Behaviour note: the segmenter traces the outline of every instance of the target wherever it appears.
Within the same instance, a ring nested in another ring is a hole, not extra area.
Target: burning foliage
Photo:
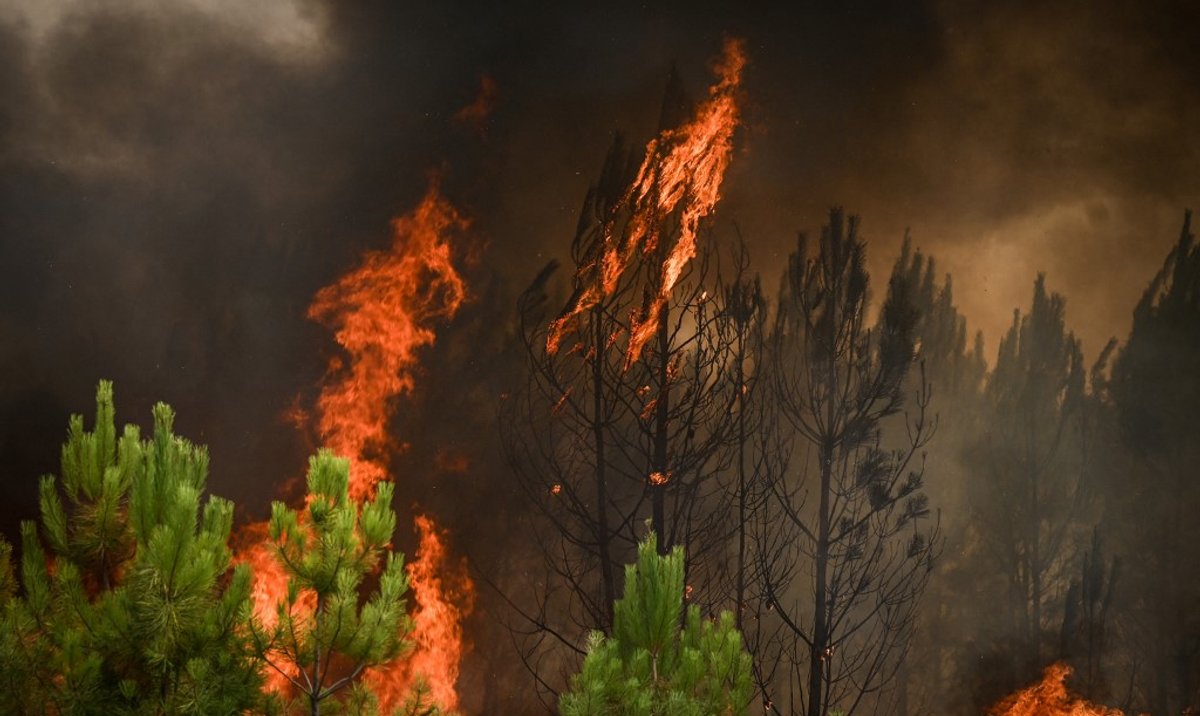
[[[716,68],[717,82],[709,88],[709,97],[697,110],[693,119],[681,127],[666,130],[648,143],[644,158],[634,181],[620,203],[632,214],[622,234],[616,237],[612,224],[604,227],[595,259],[580,267],[576,275],[576,291],[563,313],[552,324],[547,337],[547,352],[555,353],[578,315],[613,293],[639,254],[644,258],[654,257],[659,248],[659,233],[667,217],[680,211],[678,239],[666,254],[655,280],[654,294],[647,297],[644,307],[631,318],[626,355],[627,366],[637,360],[658,324],[658,318],[688,262],[696,255],[696,238],[700,221],[712,211],[720,197],[720,188],[732,154],[732,137],[738,123],[737,95],[746,59],[741,41],[728,40]]]

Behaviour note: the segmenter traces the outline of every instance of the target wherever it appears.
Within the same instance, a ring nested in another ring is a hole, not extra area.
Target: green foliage
[[[293,510],[279,502],[274,503],[268,531],[278,559],[289,577],[286,599],[277,605],[275,625],[254,624],[257,653],[274,669],[288,678],[299,697],[292,706],[316,714],[324,703],[348,713],[376,714],[376,701],[358,681],[366,668],[391,662],[411,648],[406,636],[412,627],[404,606],[408,584],[401,556],[387,548],[397,520],[391,506],[394,485],[385,482],[377,485],[374,499],[360,506],[348,497],[349,463],[324,450],[311,459],[307,477],[308,503],[304,512]],[[383,561],[376,590],[363,603],[359,596],[365,577],[373,574]]]
[[[684,554],[678,546],[668,555],[658,556],[656,537],[652,532],[639,546],[637,564],[627,566],[624,597],[615,602],[613,634],[610,638],[597,631],[589,636],[588,651],[581,673],[573,677],[571,691],[563,695],[558,705],[563,716],[634,715],[706,716],[744,714],[752,694],[751,663],[732,614],[724,611],[716,621],[703,619],[695,605],[684,611]]]
[[[226,545],[232,523],[232,504],[219,498],[201,499],[209,467],[206,450],[172,434],[173,412],[164,403],[154,407],[154,438],[143,442],[136,427],[127,426],[118,442],[115,436],[111,383],[101,382],[97,391],[96,423],[91,433],[84,430],[82,416],[72,416],[62,455],[62,481],[47,476],[40,481],[41,535],[33,522],[22,523],[21,597],[13,597],[15,583],[8,565],[0,573],[3,622],[0,626],[0,712],[9,713],[112,714],[239,714],[257,703],[260,679],[248,642],[249,572],[244,568],[230,569],[231,555]]]

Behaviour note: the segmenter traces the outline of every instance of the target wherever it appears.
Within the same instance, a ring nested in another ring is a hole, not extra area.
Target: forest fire
[[[739,4],[607,3],[601,6],[263,0],[259,2],[0,2],[0,716],[122,713],[431,716],[533,714],[1200,716],[1200,434],[1200,246],[1193,221],[1200,196],[1199,3],[775,3],[751,10]]]
[[[1047,667],[1044,671],[1042,680],[1007,697],[988,710],[988,716],[1123,716],[1121,711],[1089,703],[1085,700],[1072,697],[1066,688],[1065,679],[1071,675],[1071,668],[1064,663],[1056,663]]]
[[[388,461],[402,445],[395,442],[388,431],[395,398],[413,390],[419,349],[435,342],[431,321],[452,317],[466,299],[467,287],[452,263],[449,236],[466,228],[469,222],[441,196],[435,183],[413,212],[392,220],[393,246],[366,254],[361,265],[317,293],[307,315],[334,330],[336,340],[349,357],[331,359],[313,417],[295,409],[297,426],[315,425],[321,444],[350,459],[350,496],[357,501],[371,497],[378,482],[388,479]],[[462,622],[473,606],[474,588],[463,562],[453,565],[435,521],[423,514],[414,520],[421,539],[415,559],[406,566],[416,605],[411,638],[416,648],[411,658],[368,673],[384,709],[398,706],[418,679],[425,681],[436,704],[450,711],[458,706],[455,685],[464,648]],[[254,612],[267,627],[277,622],[276,608],[287,593],[287,577],[267,544],[265,522],[245,526],[240,537],[249,545],[238,556],[254,568]],[[268,674],[270,684],[278,690],[288,683],[282,673]],[[297,609],[313,608],[301,602]]]
[[[678,210],[681,214],[677,240],[664,257],[654,291],[639,314],[632,317],[626,353],[627,364],[635,362],[656,328],[659,316],[688,262],[696,255],[696,238],[700,221],[712,211],[720,197],[720,187],[731,158],[733,133],[738,123],[737,95],[746,59],[741,41],[728,40],[716,68],[717,80],[709,89],[709,96],[698,108],[694,118],[683,126],[667,130],[649,142],[634,181],[621,202],[632,214],[622,236],[614,237],[612,225],[604,227],[603,254],[593,262],[581,266],[576,276],[578,295],[549,328],[546,349],[553,355],[576,317],[614,291],[637,254],[652,255],[658,249],[659,233],[665,219]]]

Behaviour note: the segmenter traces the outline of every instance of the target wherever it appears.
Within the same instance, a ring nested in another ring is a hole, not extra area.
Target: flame
[[[400,446],[391,438],[388,427],[394,408],[393,399],[413,390],[420,349],[436,341],[431,322],[452,317],[467,298],[466,284],[454,267],[448,237],[466,229],[469,222],[439,193],[436,182],[413,211],[392,221],[392,247],[364,254],[362,264],[316,294],[307,316],[331,328],[347,359],[331,359],[316,406],[315,419],[297,406],[287,412],[296,426],[314,424],[322,444],[350,460],[350,494],[355,501],[369,498],[378,482],[388,478],[388,460]],[[458,706],[455,684],[465,648],[461,622],[473,608],[474,587],[466,572],[465,560],[452,564],[433,519],[421,514],[414,520],[421,537],[417,560],[408,566],[416,607],[412,637],[416,647],[411,660],[369,674],[385,710],[399,705],[419,675],[426,681],[436,704],[449,711]],[[239,551],[237,560],[251,564],[254,572],[253,603],[254,614],[268,628],[277,622],[277,606],[286,596],[288,579],[266,535],[266,522],[244,526],[238,535],[248,546]],[[288,685],[282,673],[268,673],[268,687],[280,691]],[[300,602],[295,609],[313,609],[312,603]]]
[[[620,280],[640,251],[643,256],[653,253],[659,244],[658,230],[664,219],[678,209],[680,213],[679,237],[663,261],[654,292],[639,315],[633,316],[626,353],[626,367],[638,359],[646,342],[654,334],[659,317],[688,262],[696,255],[696,238],[701,220],[711,212],[720,198],[720,188],[732,154],[732,137],[738,123],[737,94],[746,60],[743,45],[739,40],[727,40],[716,68],[717,80],[710,88],[707,100],[699,106],[693,119],[681,127],[666,130],[647,144],[645,157],[629,190],[619,203],[632,211],[624,237],[618,241],[606,226],[602,259],[581,267],[575,279],[582,289],[571,305],[551,324],[547,339],[547,351],[553,354],[576,317],[615,291]]]
[[[429,323],[435,319],[453,317],[467,296],[465,283],[451,262],[451,246],[445,237],[450,233],[465,230],[469,223],[440,194],[435,183],[414,212],[393,220],[393,247],[367,253],[361,266],[318,292],[307,315],[334,330],[336,342],[352,357],[347,367],[338,360],[331,361],[317,405],[318,431],[322,444],[351,460],[350,495],[359,500],[369,497],[375,484],[387,477],[387,461],[395,447],[387,428],[392,412],[392,399],[412,390],[419,349],[434,343],[436,335]]]
[[[268,631],[278,623],[278,606],[286,603],[288,577],[275,555],[274,549],[267,534],[268,523],[264,521],[246,525],[240,528],[236,540],[241,546],[235,557],[235,562],[249,564],[253,574],[251,598],[253,615]],[[288,676],[297,677],[298,671],[293,664],[289,669],[284,659],[277,662],[287,674],[272,668],[264,671],[266,690],[285,694],[289,688]],[[294,616],[300,616],[315,609],[315,595],[303,592],[290,612]]]
[[[1121,711],[1093,704],[1081,699],[1074,698],[1068,691],[1065,685],[1065,679],[1071,674],[1071,668],[1064,663],[1056,663],[1045,668],[1042,680],[1005,698],[987,711],[988,716],[1124,716]]]
[[[413,615],[415,651],[411,659],[396,662],[388,668],[372,670],[367,676],[385,711],[398,706],[418,679],[423,679],[428,686],[430,698],[445,710],[453,711],[459,706],[455,686],[464,649],[462,622],[472,609],[474,601],[474,586],[467,573],[465,560],[452,561],[443,542],[444,535],[427,515],[419,515],[413,520],[420,536],[415,560],[406,566],[411,586],[415,593],[416,609]]]

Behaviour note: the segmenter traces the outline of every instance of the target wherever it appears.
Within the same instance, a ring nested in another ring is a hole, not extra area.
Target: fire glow
[[[367,252],[359,266],[316,294],[307,316],[334,330],[336,340],[349,359],[331,359],[313,416],[297,411],[297,425],[315,425],[321,444],[350,460],[350,494],[355,501],[370,498],[377,483],[388,478],[389,459],[402,447],[388,434],[395,399],[413,390],[420,349],[435,343],[433,321],[451,318],[467,298],[466,284],[452,263],[450,237],[467,229],[468,221],[440,194],[435,183],[415,210],[392,221],[393,243],[389,249]],[[465,648],[461,623],[473,608],[474,587],[466,571],[465,560],[453,561],[448,554],[443,533],[428,515],[418,515],[414,521],[421,540],[414,559],[406,566],[415,601],[412,638],[415,648],[410,658],[368,672],[367,677],[385,710],[399,705],[419,678],[425,681],[436,705],[450,712],[459,707],[455,684]],[[238,556],[254,568],[254,614],[267,625],[277,622],[276,607],[287,592],[287,577],[273,557],[263,523],[244,527],[242,537],[249,545]],[[287,684],[282,674],[270,674],[270,684],[277,689]]]
[[[418,677],[423,677],[428,684],[433,702],[449,710],[457,709],[458,699],[455,687],[464,650],[462,620],[471,610],[474,600],[473,585],[467,574],[465,559],[454,562],[449,555],[435,523],[427,515],[419,515],[413,520],[420,537],[415,561],[408,565],[409,578],[415,589],[418,608],[413,618],[415,650],[411,658],[397,663],[395,668],[368,672],[367,679],[384,705],[398,705]]]
[[[1121,711],[1089,703],[1085,700],[1074,698],[1067,690],[1065,680],[1071,673],[1070,667],[1060,662],[1049,666],[1045,669],[1042,680],[1007,697],[987,711],[988,716],[1125,716]]]
[[[620,240],[613,235],[613,226],[604,226],[603,252],[598,261],[580,267],[575,279],[583,291],[551,325],[547,339],[547,352],[554,354],[577,316],[613,293],[638,254],[649,257],[658,249],[659,227],[675,210],[680,212],[679,237],[664,259],[654,285],[654,292],[639,315],[632,316],[626,354],[626,366],[636,361],[656,329],[659,317],[685,268],[696,253],[696,238],[700,221],[712,211],[720,197],[720,188],[732,154],[732,137],[738,123],[737,95],[746,59],[741,41],[728,40],[716,68],[717,80],[709,89],[709,97],[699,106],[693,119],[681,127],[666,130],[648,143],[644,158],[632,185],[620,203],[632,212]]]

